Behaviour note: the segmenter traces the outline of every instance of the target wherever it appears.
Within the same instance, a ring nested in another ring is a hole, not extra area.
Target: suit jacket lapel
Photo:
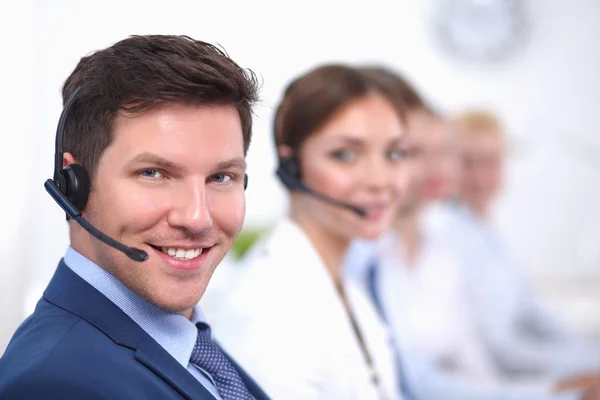
[[[77,315],[103,332],[119,345],[135,350],[135,358],[167,382],[183,396],[189,399],[208,398],[213,397],[207,389],[199,382],[138,325],[118,307],[102,294],[75,273],[61,261],[50,283],[44,293],[44,298],[51,303],[59,307]]]
[[[203,386],[180,364],[174,359],[160,346],[149,336],[141,340],[137,347],[135,354],[135,358],[174,387],[184,396],[191,399],[206,398],[213,398],[212,394]]]

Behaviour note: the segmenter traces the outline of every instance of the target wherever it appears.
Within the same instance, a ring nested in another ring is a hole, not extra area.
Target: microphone
[[[297,184],[297,189],[316,198],[334,205],[345,208],[363,218],[366,217],[366,211],[360,208],[350,204],[339,201],[323,194],[315,191],[309,188],[302,183]]]
[[[82,217],[80,210],[76,208],[73,204],[60,190],[57,185],[52,179],[48,179],[44,184],[45,189],[58,204],[67,214],[72,219],[81,225],[90,234],[104,243],[122,252],[134,261],[142,262],[148,259],[148,255],[145,251],[135,248],[127,246],[113,239],[101,232]]]
[[[280,160],[280,164],[276,172],[282,183],[288,188],[292,190],[298,190],[326,202],[346,209],[354,213],[363,218],[366,217],[367,212],[359,207],[334,199],[321,193],[315,191],[303,184],[298,174],[298,168],[295,159],[286,159],[284,160]]]

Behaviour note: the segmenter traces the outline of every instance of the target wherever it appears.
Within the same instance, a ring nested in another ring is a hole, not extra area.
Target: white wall
[[[505,63],[478,65],[448,57],[433,40],[429,23],[436,1],[402,0],[389,1],[375,0],[353,6],[350,2],[329,1],[273,2],[266,0],[231,2],[199,1],[114,1],[90,2],[70,0],[50,1],[34,0],[34,18],[17,27],[12,36],[33,35],[34,59],[18,59],[19,77],[36,85],[31,97],[22,100],[33,104],[27,109],[13,107],[12,126],[24,154],[12,154],[2,161],[5,178],[7,168],[18,163],[30,169],[31,180],[23,181],[2,221],[8,221],[8,241],[1,241],[6,248],[2,271],[16,276],[0,281],[0,292],[16,294],[15,282],[26,283],[34,300],[49,279],[68,242],[63,214],[43,189],[44,180],[51,177],[55,128],[60,111],[60,86],[81,56],[133,34],[160,33],[185,34],[222,45],[235,60],[263,76],[262,104],[257,110],[254,139],[249,153],[248,225],[267,224],[285,211],[285,196],[273,174],[275,163],[270,130],[271,114],[285,84],[295,75],[324,61],[379,62],[399,68],[441,108],[450,111],[481,103],[493,106],[505,119],[518,144],[508,187],[499,206],[498,220],[504,232],[533,271],[551,271],[563,275],[600,272],[600,253],[595,238],[600,237],[599,184],[600,173],[597,113],[600,103],[600,56],[597,45],[600,34],[600,3],[593,0],[532,0],[526,4],[532,20],[527,40]],[[0,332],[0,352],[14,322],[3,317],[16,309],[14,303],[0,306],[2,326],[9,320],[6,330]],[[27,20],[27,9],[20,14]],[[22,306],[30,311],[31,302]],[[25,220],[19,218],[28,210]]]
[[[0,115],[2,122],[0,133],[3,142],[0,160],[1,181],[0,188],[0,208],[2,212],[0,228],[0,353],[1,355],[12,332],[23,319],[23,293],[26,286],[28,274],[28,254],[33,246],[31,242],[27,243],[26,220],[26,208],[22,205],[31,184],[31,172],[36,166],[34,158],[30,154],[33,137],[33,120],[32,115],[34,92],[32,77],[34,71],[32,4],[28,0],[11,5],[10,10],[0,4],[0,33],[2,54],[0,65],[0,87],[2,91],[0,98]]]

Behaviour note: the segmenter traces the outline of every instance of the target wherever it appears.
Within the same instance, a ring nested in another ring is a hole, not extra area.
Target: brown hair
[[[363,66],[361,71],[373,80],[386,89],[395,100],[398,106],[410,112],[412,111],[423,110],[433,115],[438,114],[425,101],[413,85],[410,84],[408,80],[399,73],[389,68],[381,66]]]
[[[93,179],[98,162],[104,150],[111,142],[111,124],[118,112],[140,113],[160,104],[171,102],[204,105],[235,105],[241,119],[245,154],[248,149],[252,134],[252,107],[258,99],[258,84],[256,76],[252,71],[243,69],[232,60],[225,52],[213,45],[184,36],[160,35],[134,35],[104,49],[82,58],[62,88],[63,105],[76,88],[80,88],[67,124],[64,139],[63,151],[72,153]]]
[[[358,69],[346,65],[336,64],[328,64],[313,69],[292,81],[285,90],[283,98],[276,111],[273,126],[275,145],[286,145],[296,151],[306,139],[328,121],[334,113],[349,102],[372,93],[378,93],[387,98],[394,107],[396,105],[391,93],[387,89]],[[404,118],[403,109],[397,108],[400,119]]]

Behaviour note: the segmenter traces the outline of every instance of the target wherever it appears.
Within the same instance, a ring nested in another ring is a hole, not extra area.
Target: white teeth
[[[162,252],[171,256],[175,258],[188,260],[193,259],[199,256],[202,252],[203,248],[193,249],[171,248],[166,247],[162,247],[161,250]]]

